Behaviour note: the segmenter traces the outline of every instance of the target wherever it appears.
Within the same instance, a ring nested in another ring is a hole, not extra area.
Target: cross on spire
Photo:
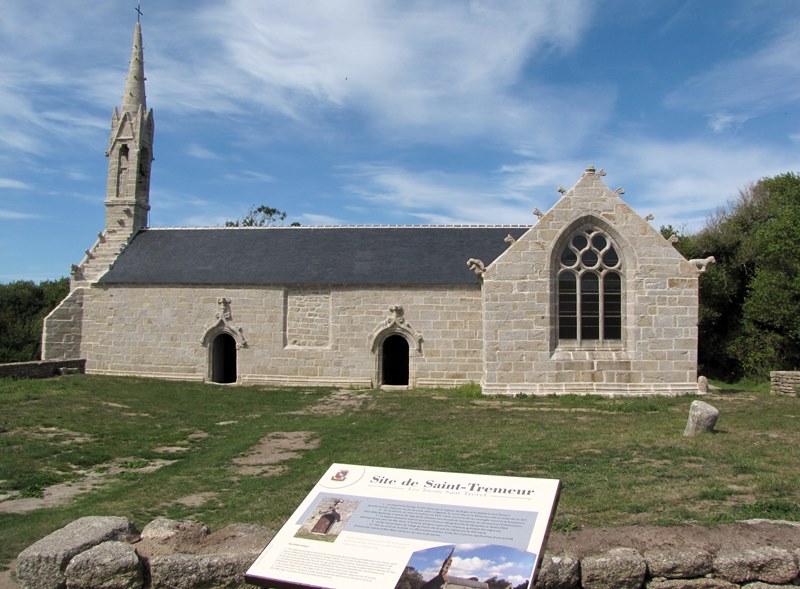
[[[141,10],[141,0],[138,0],[136,9],[135,9],[137,13],[137,22],[140,22],[140,19],[143,14]]]

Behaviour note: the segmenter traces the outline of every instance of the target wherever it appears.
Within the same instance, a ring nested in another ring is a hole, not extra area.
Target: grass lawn
[[[564,487],[555,522],[557,530],[642,524],[675,525],[690,522],[712,524],[757,517],[800,521],[800,399],[771,395],[765,390],[728,389],[703,397],[722,411],[716,433],[688,439],[681,436],[693,397],[614,399],[575,396],[510,398],[483,398],[470,386],[459,390],[349,391],[345,396],[330,389],[270,389],[78,375],[46,380],[18,381],[0,380],[0,507],[19,497],[42,497],[51,485],[95,476],[101,484],[58,505],[23,513],[0,513],[0,565],[10,562],[27,545],[84,514],[129,516],[140,528],[157,516],[200,520],[215,529],[236,521],[279,528],[331,462],[562,479]],[[265,437],[280,432],[302,432],[308,447],[273,467],[273,475],[242,473],[234,462]],[[353,403],[332,402],[343,396],[357,398]]]

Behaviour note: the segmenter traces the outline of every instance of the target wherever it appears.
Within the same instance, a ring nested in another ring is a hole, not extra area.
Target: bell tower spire
[[[105,201],[106,217],[104,231],[98,234],[98,240],[91,249],[86,250],[86,256],[80,264],[72,267],[72,286],[96,281],[104,274],[137,232],[148,225],[150,179],[153,156],[154,122],[153,110],[147,111],[141,26],[137,19],[134,31],[131,58],[120,107],[113,110],[108,148],[105,154],[109,159]]]
[[[146,112],[146,106],[145,85],[141,26],[138,21],[135,26],[133,45],[128,75],[122,100],[122,111],[136,111],[141,106],[142,110]]]
[[[109,168],[105,203],[106,207],[106,239],[113,241],[122,241],[122,247],[142,228],[148,224],[150,178],[153,156],[154,120],[152,110],[148,111],[146,101],[143,50],[141,26],[138,20],[135,26],[129,69],[119,110],[115,108],[112,116],[109,146],[106,154],[109,158]]]

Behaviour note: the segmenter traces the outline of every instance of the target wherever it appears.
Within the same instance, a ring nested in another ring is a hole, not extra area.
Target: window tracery
[[[557,269],[557,303],[558,341],[602,341],[622,339],[622,261],[616,248],[609,236],[598,228],[587,228],[576,231],[562,248],[559,254]]]

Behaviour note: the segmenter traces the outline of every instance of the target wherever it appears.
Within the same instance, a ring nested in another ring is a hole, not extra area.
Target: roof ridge
[[[164,230],[188,230],[192,231],[201,230],[302,230],[327,229],[362,229],[385,228],[410,229],[451,229],[474,228],[487,228],[494,229],[509,228],[513,229],[524,228],[530,228],[532,224],[468,224],[446,225],[414,225],[366,224],[364,225],[318,225],[296,226],[279,226],[259,227],[255,226],[241,227],[207,226],[183,226],[147,227],[142,229],[155,231]]]

